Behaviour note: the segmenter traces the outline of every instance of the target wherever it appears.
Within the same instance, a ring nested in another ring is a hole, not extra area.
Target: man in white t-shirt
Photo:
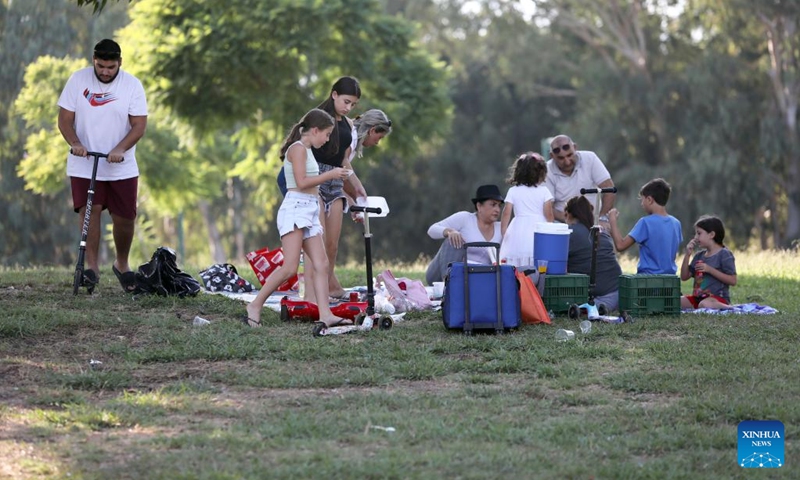
[[[547,163],[548,172],[546,178],[546,184],[554,197],[554,216],[557,221],[565,222],[564,209],[567,201],[571,198],[580,195],[581,188],[609,188],[614,186],[611,176],[601,160],[593,151],[577,151],[577,145],[567,135],[558,135],[551,140],[550,159]],[[601,221],[607,222],[606,214],[613,207],[615,194],[602,194],[602,206],[600,211]]]
[[[82,226],[94,159],[87,156],[87,151],[108,154],[107,160],[101,158],[98,165],[91,217],[88,231],[83,284],[91,291],[99,280],[98,254],[100,238],[100,217],[103,210],[108,209],[112,220],[116,257],[112,268],[124,290],[130,294],[136,287],[135,276],[127,262],[134,234],[139,171],[135,156],[135,145],[145,133],[147,121],[147,105],[143,86],[136,77],[120,69],[122,62],[120,46],[114,40],[104,39],[96,44],[93,54],[93,66],[73,72],[59,98],[58,128],[70,147],[67,163],[67,173],[71,181],[74,210],[80,214]]]

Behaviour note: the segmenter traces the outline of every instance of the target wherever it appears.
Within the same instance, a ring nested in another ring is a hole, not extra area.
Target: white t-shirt
[[[575,167],[571,175],[567,175],[561,172],[552,158],[547,163],[546,185],[554,197],[554,210],[563,212],[567,201],[572,197],[580,195],[580,188],[594,188],[601,183],[611,178],[610,174],[600,159],[593,151],[576,151],[577,157]]]
[[[140,81],[132,75],[120,70],[114,81],[106,85],[96,78],[93,66],[76,71],[70,78],[59,97],[58,106],[75,113],[75,131],[83,146],[89,151],[108,153],[131,131],[129,116],[146,116],[148,112],[144,89]],[[110,163],[103,159],[99,161],[96,179],[106,181],[121,180],[135,177],[139,175],[134,146],[125,152],[125,161],[118,163]],[[90,178],[93,162],[84,157],[79,157],[69,154],[67,165],[67,176]]]
[[[543,184],[535,186],[528,186],[520,185],[512,186],[508,191],[505,198],[505,203],[513,205],[513,212],[515,217],[530,216],[534,217],[536,222],[547,222],[544,212],[544,205],[549,201],[553,200],[553,196],[549,189]]]
[[[444,229],[450,228],[459,232],[462,236],[465,242],[487,242],[478,226],[477,214],[465,211],[460,211],[432,225],[428,231],[428,235],[433,239],[444,239]],[[490,265],[497,262],[496,257],[497,251],[493,248],[469,248],[467,252],[467,262],[485,265]],[[495,222],[493,237],[488,241],[500,244],[502,239],[500,222]]]

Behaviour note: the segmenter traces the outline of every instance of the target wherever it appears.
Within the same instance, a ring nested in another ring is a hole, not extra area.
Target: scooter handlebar
[[[106,153],[87,151],[87,156],[90,156],[98,158],[108,158],[108,154]],[[72,149],[70,149],[69,152],[70,154],[74,154]]]
[[[617,193],[617,188],[615,187],[610,187],[608,188],[601,188],[603,189],[593,188],[588,189],[586,188],[581,188],[580,191],[581,195],[596,193]]]
[[[350,205],[350,210],[354,212],[364,212],[368,213],[381,214],[383,210],[379,207],[372,207],[357,205],[352,205],[351,207]]]

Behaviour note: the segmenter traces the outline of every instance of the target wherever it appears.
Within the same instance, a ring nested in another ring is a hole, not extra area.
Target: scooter
[[[280,318],[284,321],[294,320],[307,321],[314,321],[319,320],[319,309],[317,304],[308,301],[300,300],[292,300],[288,296],[284,296],[280,302]],[[368,306],[368,302],[354,301],[343,302],[331,307],[332,314],[338,317],[353,320],[360,314],[364,313]]]
[[[601,199],[600,194],[607,193],[617,193],[617,187],[610,187],[608,188],[583,188],[579,191],[582,195],[591,194],[595,194],[595,221],[590,230],[592,242],[592,254],[589,281],[589,296],[587,302],[579,305],[575,304],[571,305],[568,310],[568,316],[572,319],[579,319],[582,314],[586,315],[587,319],[591,321],[601,321],[607,323],[618,323],[631,322],[634,320],[625,312],[621,312],[621,316],[609,316],[606,306],[603,304],[595,305],[596,272],[597,264],[597,254],[599,246],[600,226],[598,217],[601,204]]]
[[[86,245],[92,210],[94,192],[95,188],[97,171],[100,157],[108,159],[108,154],[93,152],[87,152],[87,156],[94,158],[93,166],[85,209],[85,212],[79,249],[78,259],[76,265],[73,282],[73,294],[77,295],[80,287],[84,284],[84,268]],[[87,293],[92,294],[96,285],[92,284],[87,285]]]
[[[364,205],[354,205],[349,208],[352,212],[363,213],[366,265],[367,291],[366,295],[367,299],[365,311],[358,313],[354,319],[354,325],[327,327],[319,323],[314,323],[313,336],[321,336],[348,333],[355,331],[368,331],[375,327],[385,331],[392,328],[394,324],[392,316],[377,314],[375,310],[375,293],[373,283],[373,278],[371,252],[371,236],[369,221],[371,214],[382,217],[388,214],[388,206],[382,197],[368,197]],[[381,205],[379,206],[369,206],[370,201]]]

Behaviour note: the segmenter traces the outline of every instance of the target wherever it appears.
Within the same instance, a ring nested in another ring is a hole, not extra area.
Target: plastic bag
[[[200,272],[201,279],[206,290],[213,292],[247,293],[254,291],[254,286],[249,282],[238,275],[238,272],[234,265],[226,263],[224,264],[215,264]]]
[[[246,257],[262,286],[263,286],[268,276],[276,269],[283,264],[283,253],[282,248],[270,251],[268,247],[247,253]],[[277,291],[299,291],[299,276],[295,274],[279,286]]]
[[[168,247],[159,247],[154,253],[150,261],[141,265],[136,273],[136,288],[133,293],[137,295],[154,293],[160,296],[176,295],[181,297],[197,295],[201,288],[200,283],[190,275],[178,269],[176,262],[176,253]]]
[[[531,278],[518,270],[515,273],[519,286],[519,291],[522,322],[526,324],[535,324],[539,323],[552,324],[551,320],[539,293]]]
[[[423,310],[431,308],[433,305],[430,300],[426,289],[423,283],[418,280],[414,280],[402,277],[398,279],[394,277],[390,270],[386,270],[381,274],[377,278],[378,283],[382,283],[388,294],[388,299],[395,308],[397,312],[405,312],[415,310]],[[402,288],[401,283],[406,287]]]

